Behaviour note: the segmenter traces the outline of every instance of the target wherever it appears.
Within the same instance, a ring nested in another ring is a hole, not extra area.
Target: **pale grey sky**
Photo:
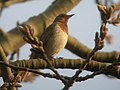
[[[96,31],[99,31],[100,26],[100,22],[99,13],[95,4],[94,5],[94,0],[82,0],[82,2],[77,5],[74,9],[69,12],[69,14],[73,13],[76,15],[70,19],[69,24],[69,34],[73,36],[90,48],[93,48],[94,46],[94,35]],[[18,4],[10,7],[9,8],[4,10],[0,19],[0,27],[7,31],[6,32],[15,27],[16,25],[16,21],[25,22],[28,18],[43,12],[51,3],[54,0],[34,0],[34,1],[22,4]],[[116,79],[110,79],[106,77],[103,75],[99,75],[92,79],[78,83],[74,84],[74,86],[70,89],[73,90],[119,90],[120,88],[120,80]],[[23,87],[19,89],[22,90],[34,90],[32,89],[38,90],[42,89],[43,90],[58,90],[62,89],[63,85],[61,82],[54,79],[50,79],[41,77],[39,75],[33,83],[26,83],[21,86]],[[109,25],[110,29],[109,29],[108,33],[113,35],[114,37],[114,41],[112,45],[108,45],[106,42],[104,49],[103,47],[103,51],[116,51],[114,50],[120,51],[120,34],[120,25],[119,27],[115,27],[111,25]],[[24,45],[26,46],[22,47],[20,58],[21,59],[28,58],[28,57],[30,53],[29,51],[30,45]],[[78,57],[67,50],[64,50],[56,56],[60,57],[61,56],[65,58],[80,58]],[[74,74],[74,70],[59,70],[60,73],[68,75],[72,75]],[[84,74],[88,74],[88,72],[84,72]],[[1,80],[0,78],[0,82],[2,82]],[[47,71],[49,70],[44,70]]]

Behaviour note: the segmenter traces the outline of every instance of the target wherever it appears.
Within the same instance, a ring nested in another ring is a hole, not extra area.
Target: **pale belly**
[[[45,46],[44,47],[46,54],[50,56],[54,56],[60,52],[62,50],[63,50],[66,44],[68,39],[68,35],[64,32],[60,30],[56,30],[56,32],[53,36],[49,38]]]

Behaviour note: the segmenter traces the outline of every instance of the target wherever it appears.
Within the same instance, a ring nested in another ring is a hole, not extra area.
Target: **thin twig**
[[[31,44],[32,48],[33,46],[34,51],[38,52],[36,53],[40,55],[42,54],[43,57],[42,57],[46,62],[49,66],[49,69],[55,73],[64,84],[66,83],[66,82],[65,78],[61,77],[61,76],[54,68],[50,62],[50,61],[45,52],[41,41],[39,41],[39,39],[34,36],[34,29],[29,25],[24,24],[20,26],[18,22],[18,28],[25,36],[24,35],[24,40],[30,44]]]
[[[98,4],[98,8],[101,14],[101,17],[103,22],[100,29],[100,36],[98,32],[96,32],[95,37],[95,46],[92,51],[88,54],[87,58],[83,66],[79,68],[69,81],[67,83],[63,89],[64,90],[68,90],[74,83],[77,79],[80,73],[86,68],[88,64],[91,60],[92,58],[98,50],[101,50],[104,46],[104,40],[107,34],[108,28],[106,28],[106,26],[108,22],[108,21],[110,18],[113,12],[114,6],[111,6],[108,10],[105,6],[99,5]],[[99,1],[98,3],[100,3]],[[98,72],[97,74],[99,74]],[[94,75],[96,75],[95,73]]]
[[[11,68],[7,67],[2,67],[0,66],[2,73],[2,77],[5,85],[5,81],[6,82],[10,84],[11,82],[12,85],[12,79],[13,81],[14,76],[11,70]],[[8,64],[9,63],[3,50],[1,46],[0,47],[0,61],[5,63]],[[10,89],[11,87],[12,90],[16,90],[16,87],[15,87],[11,85],[6,86],[8,87],[1,87],[4,88]]]

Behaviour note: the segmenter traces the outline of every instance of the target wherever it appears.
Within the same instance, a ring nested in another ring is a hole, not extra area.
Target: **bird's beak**
[[[68,18],[70,18],[75,14],[70,14],[72,15],[68,15]]]

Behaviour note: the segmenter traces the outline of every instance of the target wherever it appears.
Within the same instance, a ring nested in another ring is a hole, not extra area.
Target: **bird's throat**
[[[61,27],[61,31],[62,30],[68,34],[68,28],[67,23],[59,22],[56,23]]]

